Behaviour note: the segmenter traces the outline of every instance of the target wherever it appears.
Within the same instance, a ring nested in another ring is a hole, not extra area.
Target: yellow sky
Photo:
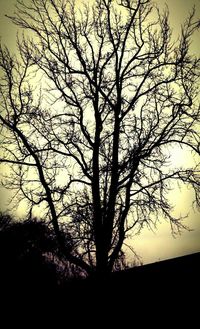
[[[178,216],[181,212],[182,214],[189,213],[188,219],[184,222],[194,230],[190,232],[186,231],[180,236],[175,239],[171,236],[169,224],[161,222],[158,226],[156,231],[152,232],[146,229],[138,236],[134,237],[133,244],[134,249],[141,256],[144,263],[147,263],[167,258],[175,257],[181,255],[190,253],[200,251],[200,213],[192,209],[192,204],[193,192],[185,188],[181,191],[176,189],[172,192],[171,197],[172,201],[176,205],[175,210]],[[162,7],[166,2],[169,7],[171,24],[175,35],[180,31],[180,26],[186,16],[194,4],[196,5],[197,13],[200,17],[200,1],[196,0],[157,0],[158,5]],[[2,43],[6,43],[8,47],[15,53],[16,27],[11,24],[8,19],[4,17],[7,14],[12,14],[16,0],[0,0],[0,34],[2,38]],[[173,160],[179,162],[186,161],[185,158],[187,156],[178,149],[176,149],[173,154]],[[192,48],[192,52],[200,54],[200,50],[199,35],[196,34],[193,41]],[[4,191],[0,190],[0,209],[4,209],[6,204],[7,196]]]

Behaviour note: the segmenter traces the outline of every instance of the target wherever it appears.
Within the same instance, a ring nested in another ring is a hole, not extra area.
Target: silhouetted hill
[[[132,278],[137,276],[139,280],[144,278],[142,277],[155,277],[156,280],[160,277],[166,278],[168,280],[173,280],[173,275],[180,275],[182,279],[190,278],[197,279],[200,273],[200,252],[196,253],[161,261],[140,266],[132,268],[122,271],[113,273],[112,280],[116,281],[127,280],[132,280]]]
[[[70,288],[66,286],[61,292],[62,300],[65,300],[65,304],[62,304],[63,313],[71,315],[73,311],[79,315],[84,314],[83,318],[86,320],[93,316],[97,321],[92,328],[98,328],[100,323],[106,328],[107,319],[111,324],[111,329],[120,324],[122,328],[134,328],[136,323],[139,321],[140,325],[147,322],[149,327],[156,325],[160,328],[165,327],[165,322],[169,322],[167,328],[170,328],[176,320],[179,324],[189,319],[190,325],[198,319],[198,310],[200,267],[200,253],[194,254],[158,262],[141,266],[118,272],[112,273],[109,278],[102,280],[89,279],[73,283]]]
[[[187,295],[194,298],[199,296],[200,260],[200,253],[197,253],[188,255],[141,266],[129,269],[124,271],[113,273],[108,281],[108,287],[110,284],[110,288],[115,294],[116,288],[119,294],[125,295],[130,294],[136,295],[140,298],[150,299],[152,296],[156,296],[161,299],[164,298],[172,298],[173,295],[172,303],[180,302],[182,297]]]
[[[69,282],[61,289],[62,296],[71,295],[72,300],[77,298],[80,300],[85,299],[93,301],[103,299],[104,301],[104,306],[115,303],[120,299],[125,301],[129,299],[130,296],[134,296],[132,300],[142,301],[143,300],[150,301],[153,296],[161,299],[174,296],[172,302],[170,303],[177,302],[181,299],[181,296],[191,295],[192,296],[198,296],[199,292],[200,264],[200,253],[193,254],[166,260],[132,268],[122,271],[112,273],[108,278],[100,279],[88,279]]]

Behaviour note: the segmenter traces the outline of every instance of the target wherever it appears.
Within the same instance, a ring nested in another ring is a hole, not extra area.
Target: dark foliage
[[[11,296],[24,291],[27,297],[32,295],[32,294],[41,296],[46,294],[48,291],[53,293],[61,285],[63,281],[71,281],[73,277],[78,277],[81,273],[77,268],[70,266],[68,262],[63,258],[59,250],[58,243],[54,232],[51,227],[44,222],[36,219],[32,219],[21,221],[15,221],[8,215],[4,214],[0,214],[0,265],[1,269],[0,276],[0,281],[1,291],[3,290]],[[69,235],[63,231],[62,233],[66,248],[70,250],[72,244]]]
[[[3,288],[11,291],[17,289],[19,290],[24,289],[38,290],[42,288],[42,290],[51,289],[57,284],[57,278],[56,265],[47,257],[48,253],[56,252],[56,242],[52,231],[46,226],[44,222],[33,220],[27,220],[23,222],[15,222],[8,216],[2,215],[0,219],[1,224],[0,237],[0,253],[1,275],[1,281],[0,283]]]

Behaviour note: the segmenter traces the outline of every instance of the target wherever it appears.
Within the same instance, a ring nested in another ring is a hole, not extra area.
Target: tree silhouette
[[[95,271],[101,274],[111,271],[124,257],[123,245],[130,232],[139,232],[144,226],[156,223],[159,218],[166,218],[170,223],[173,232],[184,227],[181,218],[175,218],[172,214],[172,207],[167,197],[172,181],[178,181],[191,185],[195,192],[195,202],[200,206],[199,191],[199,170],[197,166],[184,169],[169,165],[170,150],[173,145],[180,145],[199,155],[199,141],[198,126],[200,118],[200,111],[197,98],[200,60],[190,54],[190,43],[193,33],[199,28],[199,21],[195,21],[195,11],[193,10],[183,25],[179,39],[174,42],[168,20],[168,9],[162,13],[150,0],[97,0],[91,5],[84,1],[78,6],[74,0],[33,0],[30,4],[17,0],[16,13],[11,19],[17,25],[23,28],[24,34],[18,37],[18,55],[13,57],[5,46],[0,49],[0,65],[2,70],[1,89],[1,111],[0,115],[3,157],[0,161],[10,165],[9,175],[4,181],[4,186],[16,191],[15,197],[17,204],[22,200],[26,200],[27,209],[31,212],[34,207],[41,206],[41,216],[51,221],[61,250],[70,263],[75,264],[89,273]],[[72,250],[67,249],[60,228],[63,222],[74,242]]]
[[[38,291],[48,289],[53,287],[58,290],[58,285],[62,286],[65,281],[67,283],[76,278],[81,276],[81,272],[77,269],[69,264],[60,252],[57,240],[54,232],[51,228],[47,226],[45,222],[37,219],[32,219],[20,221],[15,220],[7,214],[0,213],[0,262],[1,268],[0,283],[6,290],[10,287],[10,290],[18,288],[20,290],[22,287]],[[65,232],[63,226],[62,231],[65,241],[65,245],[69,250],[73,247],[73,243],[69,236]]]
[[[29,292],[36,290],[41,292],[50,287],[52,288],[56,288],[57,282],[57,277],[56,264],[45,256],[45,253],[56,252],[56,242],[53,238],[53,234],[43,222],[32,220],[17,222],[11,219],[7,225],[3,225],[7,216],[0,214],[0,222],[1,226],[0,235],[0,262],[1,266],[0,283],[2,292],[6,290],[7,293],[17,290],[21,291],[22,287],[29,290]]]

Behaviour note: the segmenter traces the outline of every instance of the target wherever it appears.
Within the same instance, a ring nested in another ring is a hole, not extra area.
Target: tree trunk
[[[109,273],[108,262],[108,253],[105,247],[105,243],[102,243],[96,251],[96,271],[95,276],[96,274],[97,279],[102,280],[103,280],[107,277]]]

